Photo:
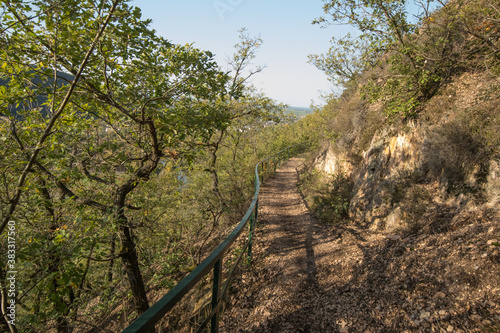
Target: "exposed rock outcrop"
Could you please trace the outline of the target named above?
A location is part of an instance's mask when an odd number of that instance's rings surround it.
[[[399,205],[401,192],[402,181],[411,174],[417,172],[421,164],[420,151],[419,147],[423,144],[423,137],[417,130],[408,134],[401,134],[391,137],[375,136],[368,150],[364,155],[363,163],[355,177],[353,195],[350,206],[350,217],[359,224],[372,228],[394,230],[402,227],[405,214]]]
[[[345,154],[339,154],[334,151],[331,146],[325,146],[321,151],[316,157],[314,161],[314,166],[316,170],[322,172],[326,174],[333,175],[341,173],[345,174],[350,177],[353,170],[352,165]]]
[[[345,154],[336,154],[331,147],[327,147],[315,158],[315,168],[319,171],[334,176],[340,173],[346,174],[352,178],[354,184],[349,211],[351,223],[367,228],[392,232],[403,230],[407,231],[427,223],[435,223],[437,219],[445,224],[453,223],[461,213],[480,208],[497,210],[500,199],[500,162],[494,159],[488,161],[487,175],[479,175],[480,164],[467,166],[468,173],[463,186],[450,190],[450,181],[444,165],[429,165],[429,160],[444,153],[438,149],[450,149],[450,147],[440,147],[432,142],[434,136],[419,126],[413,126],[409,131],[391,136],[384,133],[375,135],[358,168],[354,169]],[[444,168],[439,173],[431,168]]]

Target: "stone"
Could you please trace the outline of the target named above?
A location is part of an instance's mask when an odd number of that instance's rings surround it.
[[[420,314],[420,319],[426,319],[430,317],[430,313],[426,311],[422,311]]]
[[[401,238],[401,236],[395,235],[386,235],[386,238],[393,240],[400,240]]]
[[[471,316],[471,319],[476,322],[480,322],[482,319],[482,317],[476,314],[475,314]]]
[[[450,333],[454,331],[454,327],[451,325],[449,325],[446,330],[448,333]]]
[[[446,297],[446,295],[442,292],[438,292],[432,297],[435,299],[442,299]]]
[[[398,207],[392,211],[385,219],[386,223],[386,230],[394,230],[402,227],[402,222],[401,224],[402,219],[402,214],[401,209],[402,208]]]

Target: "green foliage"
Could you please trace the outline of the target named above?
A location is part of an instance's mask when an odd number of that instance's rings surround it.
[[[313,110],[309,108],[299,107],[287,107],[285,110],[285,114],[293,116],[295,119],[299,119],[313,112]]]
[[[328,104],[311,117],[320,120],[318,139],[336,153],[346,156],[354,170],[366,160],[368,147],[380,146],[390,136],[411,131],[410,141],[415,144],[414,150],[423,139],[422,149],[414,158],[423,165],[396,173],[382,171],[374,176],[383,181],[378,190],[393,205],[390,209],[407,223],[408,233],[416,232],[433,218],[431,204],[435,205],[435,187],[446,188],[451,195],[474,199],[481,204],[491,195],[487,179],[492,170],[491,165],[499,156],[498,88],[500,31],[497,27],[500,16],[500,3],[496,1],[339,1],[325,1],[325,18],[318,19],[316,23],[331,24],[350,24],[359,30],[356,35],[334,40],[328,54],[310,57],[313,63],[327,74],[333,83],[343,87],[343,93],[330,99]],[[329,187],[320,185],[326,181],[314,174],[304,176],[303,190],[309,203],[324,220],[337,215],[343,208],[342,196],[332,195]],[[397,167],[398,158],[391,154],[387,157],[395,164],[389,167]],[[436,218],[433,224],[441,224],[440,216]],[[411,17],[418,10],[416,21]],[[355,45],[367,45],[363,49]]]
[[[425,166],[427,171],[435,177],[439,177],[450,193],[472,193],[480,200],[483,190],[482,185],[486,180],[490,161],[498,152],[500,147],[498,137],[493,141],[486,136],[490,134],[492,124],[476,114],[473,109],[466,113],[462,113],[453,121],[437,126],[429,131],[429,143],[424,155]],[[483,115],[490,110],[478,108]],[[495,111],[488,116],[494,117]]]
[[[349,216],[349,206],[352,196],[352,192],[353,184],[350,178],[343,174],[337,174],[331,178],[314,170],[302,174],[299,184],[299,188],[304,195],[310,207],[315,213],[320,220],[326,223],[340,223],[345,221]]]
[[[368,47],[367,41],[363,38],[353,37],[348,33],[345,37],[338,39],[332,38],[331,43],[332,45],[327,54],[315,55],[309,55],[309,61],[319,69],[325,72],[332,84],[345,87],[352,82],[356,81],[359,76],[374,60],[369,58],[373,58],[375,55],[365,51]]]
[[[123,1],[85,1],[54,2],[2,2],[0,53],[0,157],[0,214],[3,221],[15,220],[19,228],[18,285],[22,292],[18,326],[23,332],[66,331],[90,321],[98,322],[119,306],[123,313],[145,311],[147,288],[169,288],[199,263],[242,216],[253,193],[253,166],[262,158],[300,140],[288,124],[282,124],[284,106],[253,90],[247,83],[248,78],[262,70],[248,68],[262,40],[251,37],[243,30],[228,72],[222,71],[210,52],[198,50],[191,45],[174,45],[156,34],[141,17],[139,9],[130,7]]]
[[[378,1],[364,0],[359,2],[347,0],[326,1],[323,9],[328,16],[316,20],[316,23],[331,24],[350,24],[361,33],[354,37],[349,35],[334,41],[328,54],[311,56],[311,62],[326,73],[334,83],[347,88],[351,85],[361,84],[363,96],[369,103],[384,102],[387,115],[402,117],[406,119],[416,117],[421,108],[422,103],[432,97],[443,83],[456,73],[471,65],[487,68],[495,75],[498,70],[499,31],[493,22],[497,22],[500,5],[496,2],[473,1],[455,1],[445,6],[443,2],[430,0],[424,1]],[[380,65],[388,69],[366,83],[360,73]],[[412,8],[413,13],[409,12],[408,8]]]
[[[228,77],[213,60],[210,52],[201,51],[189,45],[174,45],[155,34],[141,18],[140,11],[120,1],[89,1],[55,2],[3,2],[0,76],[3,88],[0,93],[2,107],[0,152],[4,158],[0,163],[1,188],[0,193],[2,221],[15,220],[26,239],[19,256],[23,272],[19,279],[23,291],[23,307],[19,315],[31,319],[18,323],[24,331],[67,330],[78,317],[81,310],[93,302],[97,294],[92,291],[116,287],[116,273],[128,276],[136,311],[144,311],[147,301],[136,249],[141,249],[144,236],[140,231],[134,231],[142,222],[152,227],[156,221],[139,218],[147,215],[148,202],[138,194],[149,180],[157,175],[155,171],[165,155],[174,160],[181,155],[193,159],[193,142],[207,139],[213,132],[226,127],[229,118],[217,106],[217,99],[225,95]],[[103,312],[111,300],[102,298]],[[122,268],[113,263],[118,260],[123,262]],[[114,245],[118,234],[120,241],[119,246]]]

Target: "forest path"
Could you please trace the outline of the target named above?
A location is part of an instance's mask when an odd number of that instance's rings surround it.
[[[497,209],[471,210],[454,219],[455,227],[446,232],[423,233],[402,237],[360,227],[352,223],[343,223],[330,226],[320,223],[311,215],[297,190],[298,170],[304,161],[299,158],[293,158],[277,170],[275,177],[265,182],[260,191],[259,216],[254,240],[253,263],[233,284],[234,292],[221,318],[220,332],[339,332],[344,333],[365,332],[424,333],[431,332],[461,333],[468,332],[500,332],[500,281],[498,277],[500,258],[498,243],[500,228],[500,213]],[[430,223],[438,223],[442,220],[430,219]]]
[[[325,332],[346,331],[344,322],[333,316],[328,316],[327,312],[339,304],[332,304],[331,297],[326,297],[324,286],[331,286],[332,275],[324,261],[328,262],[336,252],[341,257],[344,252],[335,246],[338,235],[334,235],[330,227],[319,224],[310,213],[297,190],[298,174],[297,170],[303,163],[302,158],[293,158],[277,170],[275,177],[265,182],[260,191],[258,224],[254,240],[254,254],[253,265],[250,271],[245,273],[238,285],[239,289],[225,314],[222,316],[221,331],[226,332]],[[318,271],[318,267],[325,270]]]

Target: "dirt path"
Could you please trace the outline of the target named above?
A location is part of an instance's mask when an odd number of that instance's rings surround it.
[[[242,281],[247,287],[240,292],[241,296],[224,316],[222,331],[229,332],[243,331],[250,332],[311,332],[319,328],[323,331],[328,328],[333,328],[335,325],[313,319],[318,311],[316,302],[319,292],[317,263],[318,255],[318,246],[331,242],[334,238],[327,233],[317,232],[322,228],[311,215],[297,191],[297,169],[302,163],[301,158],[293,158],[279,170],[274,178],[265,183],[260,192],[259,226],[255,238],[255,257],[253,271],[244,276]],[[322,250],[320,256],[325,255]]]
[[[498,243],[500,232],[500,220],[497,210],[472,211],[457,222],[460,227],[445,233],[421,234],[404,238],[347,225],[326,226],[317,222],[309,212],[296,188],[298,175],[296,170],[302,163],[301,159],[293,158],[279,170],[274,178],[267,181],[261,189],[259,219],[255,236],[253,265],[234,285],[236,290],[221,320],[221,332],[412,332],[500,332],[500,257]]]

